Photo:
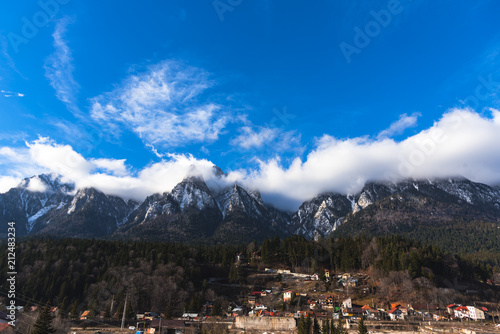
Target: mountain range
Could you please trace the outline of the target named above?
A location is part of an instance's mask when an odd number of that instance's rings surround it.
[[[85,238],[103,238],[160,240],[182,242],[192,241],[233,243],[259,240],[277,235],[284,237],[297,234],[309,239],[327,236],[332,233],[355,234],[361,233],[374,234],[423,232],[440,226],[448,228],[457,224],[467,225],[478,221],[489,224],[495,232],[500,228],[500,188],[473,182],[463,178],[455,178],[428,180],[406,180],[396,183],[368,182],[358,194],[324,193],[304,202],[296,212],[283,212],[265,203],[258,191],[246,189],[237,183],[221,189],[210,189],[201,176],[188,176],[168,193],[150,195],[141,203],[106,194],[94,188],[75,189],[75,184],[62,182],[61,176],[44,174],[25,179],[16,187],[0,195],[0,226],[7,232],[7,222],[16,221],[16,236],[47,236]]]

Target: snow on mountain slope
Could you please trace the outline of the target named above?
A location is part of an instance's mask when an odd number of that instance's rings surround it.
[[[500,187],[492,187],[462,178],[454,178],[427,180],[405,180],[396,184],[388,183],[368,182],[359,193],[347,195],[334,193],[321,194],[303,203],[295,213],[289,214],[273,208],[264,203],[258,191],[248,190],[237,184],[224,188],[209,188],[200,176],[188,176],[168,193],[150,195],[143,203],[128,202],[116,196],[109,196],[93,188],[75,190],[74,184],[64,182],[56,175],[41,174],[24,180],[16,187],[0,195],[0,224],[4,225],[9,221],[17,221],[18,235],[48,233],[64,236],[76,236],[105,237],[119,231],[123,237],[129,236],[127,230],[139,235],[141,226],[149,228],[151,235],[156,228],[172,234],[182,234],[185,241],[190,239],[190,234],[196,234],[197,238],[210,237],[215,230],[219,240],[228,240],[229,235],[247,234],[248,239],[253,234],[261,236],[300,234],[308,238],[328,235],[342,224],[348,222],[345,218],[360,214],[387,199],[397,200],[401,203],[444,203],[457,212],[458,208],[468,207],[467,212],[478,212],[492,219],[500,219]],[[411,216],[411,211],[404,214]]]

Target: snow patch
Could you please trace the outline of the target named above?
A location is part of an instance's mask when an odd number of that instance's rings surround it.
[[[37,219],[38,219],[47,213],[56,206],[54,205],[51,205],[44,207],[32,216],[28,218],[28,221],[27,228],[28,234],[32,230]]]

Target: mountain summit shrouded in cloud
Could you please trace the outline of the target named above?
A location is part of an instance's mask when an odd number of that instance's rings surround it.
[[[481,115],[469,109],[452,109],[427,129],[400,141],[387,138],[375,138],[363,137],[339,139],[326,135],[318,139],[315,147],[303,162],[299,157],[286,166],[277,158],[259,162],[259,168],[230,171],[225,175],[214,172],[215,163],[188,155],[171,155],[163,161],[149,165],[141,170],[135,170],[126,164],[125,159],[86,159],[69,145],[61,145],[48,138],[43,138],[27,143],[25,148],[0,147],[1,166],[7,171],[0,180],[0,189],[4,192],[13,187],[13,179],[21,177],[23,173],[55,173],[63,176],[65,180],[74,182],[77,188],[93,187],[108,194],[142,201],[147,196],[157,193],[168,192],[192,172],[194,166],[199,176],[203,177],[209,187],[221,187],[236,182],[260,191],[265,201],[281,209],[295,210],[304,201],[324,192],[356,193],[369,181],[386,181],[395,182],[409,178],[420,179],[462,176],[477,182],[493,185],[500,183],[500,148],[496,143],[500,142],[500,112],[492,109],[490,116]]]

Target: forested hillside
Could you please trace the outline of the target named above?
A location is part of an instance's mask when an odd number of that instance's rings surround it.
[[[131,303],[130,312],[150,310],[176,316],[186,311],[199,311],[204,302],[216,302],[220,305],[238,297],[212,286],[210,278],[241,283],[235,294],[245,293],[253,287],[244,285],[247,272],[266,266],[284,268],[306,272],[321,272],[324,267],[338,272],[367,269],[378,272],[379,277],[389,276],[389,272],[404,272],[412,279],[421,278],[437,287],[446,287],[446,282],[456,279],[479,286],[492,276],[492,268],[478,263],[474,263],[444,252],[436,247],[428,246],[397,236],[389,236],[370,239],[366,237],[328,239],[309,241],[299,235],[282,240],[278,237],[267,239],[261,244],[254,243],[239,245],[197,246],[169,243],[109,241],[97,240],[71,239],[50,240],[31,239],[19,242],[17,250],[19,304],[35,305],[49,303],[60,307],[63,313],[75,316],[87,308],[94,313],[105,311],[109,315],[112,300],[116,301],[113,308],[120,312],[126,292]],[[6,268],[6,245],[1,245],[0,268]],[[238,253],[245,259],[236,268],[235,263]],[[0,290],[2,298],[6,297],[6,286],[4,282]],[[3,269],[1,280],[5,282],[5,269]]]

